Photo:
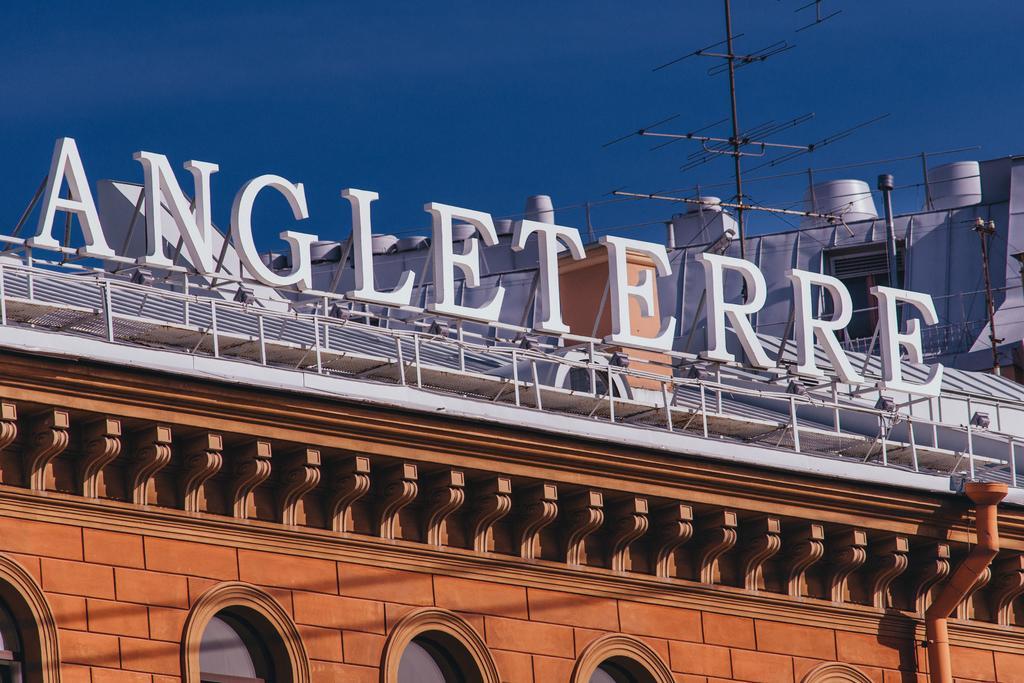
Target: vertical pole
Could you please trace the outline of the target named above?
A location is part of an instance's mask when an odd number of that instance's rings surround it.
[[[402,346],[402,340],[401,336],[397,335],[395,336],[396,348],[396,353],[399,370],[399,379],[402,386],[406,385],[405,369],[404,364],[404,358]]]
[[[896,240],[892,204],[892,192],[894,188],[894,177],[890,174],[883,174],[878,176],[878,189],[882,192],[886,226],[887,240],[887,255],[889,282],[889,287],[899,288]]]
[[[318,374],[322,374],[323,370],[320,338],[320,328],[318,316],[314,313],[313,317],[314,333],[315,358],[316,362],[316,370]]]
[[[541,386],[539,381],[539,377],[536,359],[531,359],[531,369],[536,407],[538,410],[542,410],[542,405]]]
[[[1011,485],[1016,488],[1017,485],[1017,478],[1015,456],[1015,442],[1013,437],[1009,437],[1009,457],[1010,471]]]
[[[717,363],[715,365],[715,380],[716,384],[719,388],[716,392],[716,414],[723,414],[723,397],[721,389],[722,384],[721,375],[721,365]]]
[[[967,442],[969,466],[969,477],[972,482],[975,478],[974,456],[973,449],[973,441],[972,426],[968,420],[967,429]]]
[[[612,366],[610,364],[607,370],[607,388],[609,403],[609,413],[610,421],[614,423],[615,421],[615,415],[613,373]]]
[[[661,384],[661,389],[665,410],[666,425],[669,432],[674,431],[670,399],[668,391],[667,392],[666,382],[662,381]]]
[[[267,363],[266,355],[265,334],[263,314],[259,314],[257,317],[258,323],[259,345],[259,356],[261,365],[266,365]]]
[[[597,373],[596,369],[594,356],[595,352],[595,347],[593,341],[588,341],[588,362],[590,377],[590,385],[592,394],[596,397],[598,392],[597,393],[596,377]]]
[[[27,277],[28,297],[30,301],[34,299],[34,273],[33,275],[34,263],[32,251],[32,246],[26,246],[25,253],[26,251],[26,264],[28,267]]]
[[[793,443],[795,452],[799,453],[801,452],[799,432],[798,429],[797,414],[795,396],[791,395],[789,399],[790,406],[790,416],[793,439]]]
[[[413,338],[414,342],[414,360],[416,376],[417,387],[422,389],[422,375],[421,368],[420,345],[420,338],[418,334],[415,334]]]
[[[4,269],[2,264],[0,264],[0,324],[5,325],[7,324],[7,316],[6,295],[4,277]]]
[[[458,353],[459,365],[460,371],[465,372],[466,368],[465,359],[464,338],[462,321],[460,319],[457,324],[457,333]]]
[[[190,324],[190,312],[189,289],[189,278],[187,272],[183,274],[183,285],[184,305],[184,309],[183,313],[184,317],[183,323],[187,328]]]
[[[995,223],[991,220],[987,222],[977,217],[974,229],[979,235],[981,242],[982,260],[989,328],[989,335],[993,359],[992,374],[999,375],[1000,371],[998,352],[998,345],[1001,340],[997,338],[995,328],[995,312],[990,277],[988,244],[989,238],[995,231]]]
[[[831,398],[833,405],[833,429],[837,434],[841,431],[840,411],[838,401],[838,387],[836,379],[831,381]]]
[[[213,354],[215,358],[219,358],[219,343],[217,318],[216,299],[212,298],[210,299],[211,309],[211,319],[212,341]]]
[[[104,309],[107,337],[107,341],[114,342],[114,330],[112,304],[112,297],[110,287],[110,282],[103,282]]]
[[[909,441],[911,448],[913,471],[919,471],[919,465],[918,456],[916,448],[916,441],[912,422],[908,415],[907,421],[909,436]]]
[[[921,156],[923,179],[925,194],[925,204],[926,210],[932,210],[932,199],[930,189],[930,184],[928,178],[927,154],[922,151]]]
[[[512,367],[515,404],[517,407],[521,405],[521,401],[519,385],[519,378],[516,349],[511,349],[511,361]]]
[[[733,36],[731,24],[731,9],[730,0],[724,0],[726,30],[727,56],[731,107],[732,129],[731,143],[733,150],[736,193],[736,203],[742,206],[743,200],[738,113],[737,106],[735,76],[735,56],[733,50]],[[745,242],[745,230],[743,208],[737,208],[737,222],[740,247],[740,258],[746,259]]]
[[[885,428],[885,418],[881,415],[879,415],[880,438],[882,462],[883,466],[888,466],[887,440],[888,432]]]
[[[702,420],[702,430],[704,438],[708,438],[707,408],[705,386],[703,382],[699,382],[700,394],[700,404]]]
[[[968,418],[967,425],[967,445],[969,464],[969,477],[972,482],[975,478],[975,468],[973,448],[973,426],[971,423],[973,415],[974,414],[970,397],[967,397],[967,414]]]

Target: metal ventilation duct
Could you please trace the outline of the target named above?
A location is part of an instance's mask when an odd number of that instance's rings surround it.
[[[701,198],[701,204],[690,204],[686,213],[675,214],[671,219],[674,236],[674,244],[678,247],[691,246],[713,242],[723,235],[727,229],[737,230],[737,224],[732,215],[722,209],[720,197],[705,196]]]
[[[527,219],[550,224],[555,224],[555,217],[553,205],[551,197],[547,195],[535,195],[527,198],[524,214]]]
[[[371,245],[372,253],[375,255],[388,254],[393,252],[398,241],[399,241],[397,237],[393,235],[380,235],[372,237]]]
[[[499,219],[495,221],[495,227],[497,235],[501,236],[504,235],[512,235],[514,228],[514,222],[510,219]]]
[[[313,263],[336,262],[340,260],[341,254],[341,246],[340,242],[332,241],[318,241],[311,244],[310,249],[311,261]]]
[[[476,228],[474,225],[467,223],[455,223],[452,227],[452,242],[458,242],[466,240],[472,237],[476,234]]]
[[[931,206],[925,206],[925,210],[933,209],[942,210],[964,207],[980,203],[982,199],[980,164],[976,161],[960,161],[939,166],[929,170],[927,174],[928,190]]]
[[[397,252],[414,251],[429,248],[429,238],[425,236],[412,236],[399,239],[395,245],[395,251]]]
[[[841,179],[816,184],[805,194],[804,203],[806,209],[814,212],[841,215],[846,223],[878,218],[870,187],[865,181],[854,179]],[[828,220],[817,218],[808,218],[803,221],[804,227],[827,224]]]

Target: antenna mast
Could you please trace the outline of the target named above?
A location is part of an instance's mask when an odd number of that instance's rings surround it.
[[[731,22],[731,0],[724,0],[726,32],[726,43],[731,107],[732,133],[731,144],[733,152],[735,175],[736,199],[737,204],[741,205],[744,203],[743,198],[739,127],[735,78],[735,60],[736,56],[733,50],[733,36]],[[745,232],[743,212],[743,208],[737,208],[737,216],[738,234],[740,245],[740,257],[746,260],[745,245]]]
[[[733,34],[731,0],[723,0],[724,6],[726,35],[724,40],[701,48],[655,67],[652,71],[659,71],[694,56],[725,60],[707,70],[709,76],[728,72],[731,125],[731,134],[728,138],[697,134],[722,122],[717,122],[691,132],[675,133],[651,130],[678,118],[676,114],[605,143],[604,148],[634,136],[662,138],[666,141],[651,148],[658,149],[679,140],[688,140],[700,143],[701,149],[689,155],[688,160],[679,170],[687,171],[701,165],[718,156],[733,156],[735,192],[734,203],[728,204],[736,210],[740,258],[747,259],[745,212],[750,211],[767,211],[771,213],[786,213],[827,218],[833,222],[843,222],[842,211],[826,214],[811,212],[791,212],[763,207],[747,200],[743,190],[742,156],[765,157],[769,152],[782,151],[781,156],[765,160],[754,168],[777,165],[845,138],[862,128],[885,118],[887,113],[862,122],[809,144],[793,144],[770,142],[767,138],[783,130],[798,126],[814,117],[812,112],[783,123],[767,121],[745,131],[740,129],[735,72],[739,68],[761,62],[796,47],[784,39],[748,54],[737,54],[733,43],[744,34]],[[821,16],[821,0],[813,0],[796,11],[815,7],[816,20],[799,30],[817,25],[839,14],[842,10]],[[637,193],[615,190],[611,194],[618,196],[675,201],[682,199],[657,193]],[[723,45],[726,51],[718,52],[713,49]]]

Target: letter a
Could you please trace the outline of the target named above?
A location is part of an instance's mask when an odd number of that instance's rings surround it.
[[[56,141],[46,185],[36,233],[26,241],[27,246],[57,249],[62,245],[51,235],[56,211],[73,212],[78,218],[84,237],[85,246],[79,249],[79,254],[90,257],[101,258],[115,255],[106,242],[93,197],[74,138],[61,138]],[[60,198],[60,192],[66,178],[68,185],[70,198]]]

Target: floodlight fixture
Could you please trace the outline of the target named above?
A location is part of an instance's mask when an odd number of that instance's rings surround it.
[[[239,286],[233,297],[233,301],[246,305],[255,304],[256,298],[253,290],[247,287]]]
[[[991,422],[989,414],[985,412],[977,411],[972,415],[970,422],[971,426],[982,429],[988,429]]]
[[[895,412],[896,407],[896,403],[893,398],[886,396],[880,396],[875,405],[875,409],[887,412]]]

